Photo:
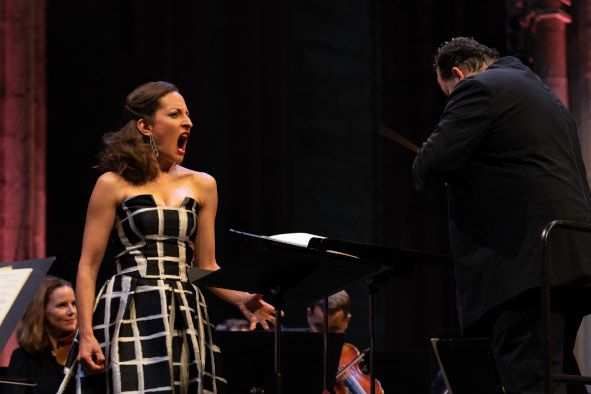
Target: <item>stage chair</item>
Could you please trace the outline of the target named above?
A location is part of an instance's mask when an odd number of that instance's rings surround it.
[[[550,247],[550,236],[553,230],[560,228],[574,232],[591,234],[591,224],[562,220],[554,220],[546,225],[541,234],[540,246],[542,257],[541,277],[542,281],[541,292],[541,299],[543,326],[545,375],[544,393],[551,394],[554,383],[560,383],[586,385],[591,385],[591,376],[572,375],[560,373],[553,373],[551,362],[550,314],[551,310],[551,297],[550,290],[552,270],[552,257]],[[591,236],[588,241],[591,243]]]

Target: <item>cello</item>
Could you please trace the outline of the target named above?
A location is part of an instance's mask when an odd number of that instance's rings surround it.
[[[370,376],[362,371],[359,365],[363,358],[367,350],[362,353],[353,345],[349,343],[344,343],[342,349],[334,389],[335,394],[365,394],[370,393],[371,385]],[[375,394],[384,394],[384,391],[379,381],[375,378]]]

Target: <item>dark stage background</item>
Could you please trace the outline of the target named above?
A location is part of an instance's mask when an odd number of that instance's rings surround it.
[[[93,168],[102,133],[119,127],[124,96],[141,82],[164,79],[177,83],[186,99],[195,125],[184,165],[212,174],[218,182],[217,256],[221,265],[236,257],[229,242],[229,227],[257,233],[309,232],[334,238],[448,254],[448,245],[444,190],[421,194],[414,192],[410,169],[414,155],[376,133],[382,122],[419,144],[429,135],[444,105],[431,66],[433,52],[442,42],[456,35],[469,35],[505,53],[505,19],[502,3],[461,0],[435,1],[337,0],[263,1],[259,0],[129,1],[111,0],[89,1],[48,1],[47,68],[48,92],[47,254],[59,256],[52,272],[74,280],[79,254],[87,200],[98,173]],[[380,287],[377,316],[377,344],[392,370],[381,375],[385,388],[405,387],[401,374],[412,381],[410,392],[426,392],[434,365],[428,340],[438,329],[457,327],[452,267],[417,268],[411,278],[394,278]],[[353,321],[347,339],[364,349],[367,343],[367,297],[362,286],[351,287]],[[239,314],[230,307],[210,297],[210,308],[215,322]],[[287,325],[305,326],[304,305],[287,305]],[[102,270],[109,271],[113,265],[107,258]]]

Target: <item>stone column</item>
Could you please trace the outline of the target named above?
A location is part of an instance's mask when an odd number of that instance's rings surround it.
[[[0,93],[0,261],[6,262],[24,259],[44,257],[45,253],[45,142],[46,134],[45,75],[45,0],[0,0]],[[8,343],[0,360],[0,364],[6,365],[15,343]]]
[[[591,0],[578,0],[573,4],[574,28],[571,32],[572,36],[570,41],[574,44],[571,48],[571,72],[573,76],[571,83],[572,112],[577,122],[583,159],[585,163],[587,172],[587,180],[591,181]],[[575,351],[582,373],[586,375],[591,375],[591,316],[587,316],[583,321],[578,336]],[[591,302],[588,300],[581,300],[580,302]]]
[[[564,103],[568,108],[569,102],[567,59],[566,25],[571,23],[571,16],[563,10],[562,5],[570,5],[570,0],[541,0],[533,3],[531,31],[531,58],[534,70]]]
[[[577,45],[571,49],[574,53],[572,57],[574,64],[571,68],[575,78],[571,85],[574,91],[572,95],[576,101],[573,104],[573,113],[576,119],[579,130],[579,135],[583,157],[586,165],[588,182],[591,180],[591,0],[578,0],[575,9],[575,24],[576,30],[572,32],[575,38],[573,41]]]

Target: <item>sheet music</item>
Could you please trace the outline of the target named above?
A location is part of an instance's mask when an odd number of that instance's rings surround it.
[[[285,243],[304,247],[308,247],[310,239],[315,238],[320,238],[324,239],[325,237],[307,233],[285,233],[283,234],[278,234],[269,236],[268,238]]]
[[[326,239],[326,237],[307,233],[286,233],[269,236],[267,238],[284,243],[297,246],[304,247],[309,247],[309,243],[312,238],[317,238]],[[337,251],[331,250],[325,250],[325,252],[333,254],[345,256],[357,259],[360,257],[349,254]]]
[[[0,269],[0,325],[4,320],[5,318],[20,292],[33,270],[32,268],[11,268],[7,267],[7,268]]]

